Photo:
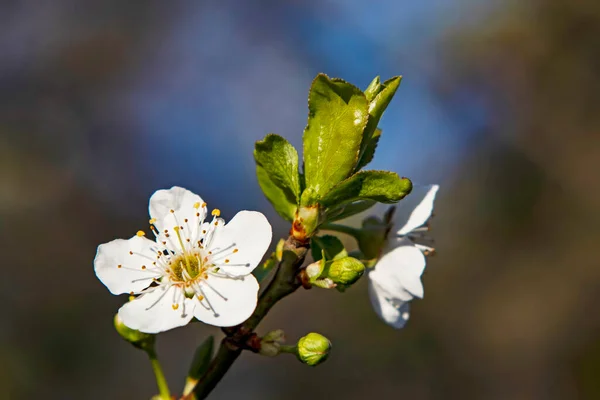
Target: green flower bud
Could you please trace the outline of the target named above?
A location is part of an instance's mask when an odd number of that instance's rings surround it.
[[[348,286],[354,283],[363,275],[365,268],[362,262],[352,257],[346,257],[341,259],[327,262],[322,276],[329,278],[333,282],[338,285]]]
[[[330,350],[332,346],[331,342],[325,336],[315,333],[310,333],[303,337],[298,341],[297,350],[297,357],[301,362],[311,366],[315,366],[323,362],[327,359]]]
[[[155,335],[141,332],[130,328],[125,325],[117,313],[114,318],[114,325],[116,330],[122,338],[129,342],[136,347],[142,349],[146,350],[152,348],[155,339]]]
[[[308,265],[305,269],[307,275],[311,283],[312,282],[313,282],[320,277],[324,269],[325,265],[325,261],[326,260],[322,259],[320,260],[312,263]]]

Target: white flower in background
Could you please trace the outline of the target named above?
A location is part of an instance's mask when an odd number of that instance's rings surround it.
[[[405,325],[409,318],[409,303],[414,297],[423,298],[423,286],[420,279],[426,264],[425,255],[432,253],[434,249],[427,245],[432,243],[424,234],[429,230],[427,223],[432,214],[434,199],[439,188],[438,184],[420,187],[415,186],[410,194],[399,203],[392,218],[392,227],[387,239],[380,258],[377,262],[374,269],[369,272],[369,293],[372,304],[378,315],[388,324],[399,329]]]
[[[204,222],[207,215],[206,203],[197,195],[181,187],[174,187],[167,190],[157,190],[150,199],[149,209],[151,228],[156,240],[148,240],[141,231],[129,240],[117,239],[99,246],[93,263],[97,277],[115,295],[126,293],[137,296],[119,309],[118,315],[128,327],[147,333],[156,333],[185,325],[194,317],[205,323],[218,326],[232,326],[243,322],[250,316],[256,307],[259,285],[251,272],[259,264],[271,241],[272,235],[271,227],[265,216],[259,212],[243,211],[237,213],[227,225],[216,208],[212,213],[212,221]]]

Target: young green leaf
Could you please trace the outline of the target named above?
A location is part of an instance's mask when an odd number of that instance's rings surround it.
[[[358,171],[365,167],[369,163],[371,162],[373,158],[382,132],[381,129],[376,129],[375,131],[367,143],[362,156],[359,161],[356,167],[356,171]]]
[[[298,154],[296,150],[287,140],[280,136],[275,134],[269,134],[261,141],[256,142],[255,146],[254,155],[256,163],[264,169],[273,183],[284,191],[290,191],[295,198],[297,204],[300,199],[300,177],[298,167]]]
[[[330,235],[323,235],[325,236],[316,237],[316,236],[311,239],[311,248],[312,256],[315,261],[321,260],[324,256],[327,261],[340,259],[349,256],[342,242],[337,237]]]
[[[412,189],[412,182],[407,178],[401,178],[395,173],[387,171],[363,171],[356,174],[335,186],[332,190],[323,197],[320,202],[326,207],[332,207],[344,203],[357,200],[364,199],[374,200],[383,203],[394,203],[400,200],[408,194]]]
[[[312,202],[325,194],[335,185],[346,178],[353,172],[358,160],[363,133],[368,117],[368,103],[364,94],[357,88],[341,80],[332,80],[323,74],[319,74],[314,80],[309,93],[309,112],[308,123],[303,135],[304,145],[304,168],[306,187],[314,192],[314,196],[309,197]]]
[[[354,202],[346,203],[330,209],[326,210],[326,221],[331,222],[341,220],[360,213],[374,206],[377,202],[373,200],[360,200]]]
[[[183,396],[189,395],[194,389],[199,380],[207,371],[213,354],[214,342],[215,341],[212,335],[205,339],[203,343],[198,346],[195,352],[186,380]]]
[[[370,144],[372,138],[375,134],[379,122],[385,110],[394,96],[400,84],[402,77],[398,76],[390,79],[381,84],[372,88],[373,83],[367,88],[370,99],[375,93],[375,97],[369,100],[369,104],[368,108],[369,116],[367,124],[364,130],[360,150],[358,164],[364,166],[370,161],[363,161],[367,148]],[[356,171],[360,170],[357,166]]]
[[[271,256],[251,272],[260,284],[271,272],[277,265],[279,261],[275,252],[270,255]]]
[[[383,88],[383,86],[380,81],[380,77],[378,76],[377,75],[365,90],[364,93],[367,98],[367,99],[370,103],[375,97]]]
[[[291,191],[280,188],[273,182],[265,169],[261,166],[257,164],[256,168],[256,172],[259,185],[267,198],[281,217],[289,221],[293,221],[297,206],[295,198]]]

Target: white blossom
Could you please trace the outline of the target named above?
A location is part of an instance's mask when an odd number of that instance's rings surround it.
[[[100,280],[114,295],[129,293],[133,299],[119,309],[118,315],[128,327],[147,333],[156,333],[185,325],[194,317],[205,323],[218,326],[234,326],[246,320],[253,312],[256,306],[259,286],[251,272],[259,264],[271,241],[272,235],[271,226],[263,214],[252,211],[240,211],[226,225],[218,209],[212,210],[212,220],[208,223],[206,203],[197,195],[181,187],[174,187],[167,190],[158,190],[151,196],[149,207],[151,229],[156,240],[149,240],[141,230],[129,240],[117,239],[99,246],[94,262],[95,273]]]
[[[427,223],[432,214],[434,199],[439,188],[437,184],[427,186],[415,186],[410,194],[398,204],[393,217],[393,224],[383,249],[382,255],[368,275],[369,279],[369,295],[375,311],[386,323],[398,329],[404,327],[410,316],[409,303],[414,297],[422,298],[424,291],[420,278],[426,265],[426,256],[435,250],[430,246],[431,240],[424,234],[429,230]]]

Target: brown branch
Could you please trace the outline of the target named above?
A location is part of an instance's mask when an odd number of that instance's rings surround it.
[[[275,276],[269,285],[261,295],[256,308],[251,317],[242,324],[233,328],[223,329],[227,336],[223,339],[215,357],[211,362],[206,373],[199,381],[194,391],[196,399],[200,400],[206,398],[226,373],[245,347],[246,342],[260,322],[278,301],[297,290],[302,285],[297,275],[308,251],[308,243],[290,236],[284,244],[282,259],[277,267]]]

